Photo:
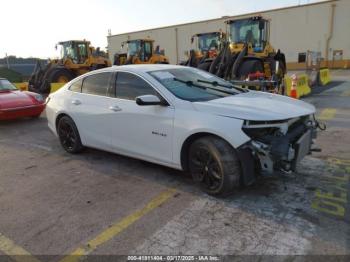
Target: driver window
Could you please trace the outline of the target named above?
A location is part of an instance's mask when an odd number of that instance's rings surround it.
[[[68,57],[74,59],[75,59],[75,55],[74,50],[72,47],[68,46],[67,48],[66,46],[66,52]]]
[[[151,57],[152,56],[151,43],[147,42],[145,42],[144,45],[145,54],[144,55],[144,61],[148,61]]]
[[[79,49],[80,56],[85,57],[87,57],[87,53],[86,44],[79,44],[78,47],[78,51]]]
[[[76,47],[77,53],[77,59],[76,63],[80,63],[79,64],[85,63],[85,62],[87,58],[87,48],[85,43],[78,43]]]
[[[118,72],[117,74],[116,87],[116,97],[118,98],[130,100],[135,100],[137,96],[146,95],[157,95],[157,92],[145,81],[139,77],[133,74],[124,72]]]
[[[243,25],[240,30],[240,37],[239,37],[243,43],[244,42],[251,43],[254,48],[257,45],[259,45],[259,41],[260,31],[259,33],[258,23],[254,23],[256,24],[251,24]]]

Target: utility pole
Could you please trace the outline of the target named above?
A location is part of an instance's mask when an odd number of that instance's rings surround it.
[[[5,56],[7,64],[7,68],[10,69],[10,67],[7,53],[5,53]]]

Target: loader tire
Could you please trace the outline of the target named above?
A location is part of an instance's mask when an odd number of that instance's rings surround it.
[[[219,54],[213,61],[210,66],[209,68],[209,72],[215,75],[217,75],[218,71],[217,73],[218,69],[218,64],[220,63],[222,54]]]
[[[64,83],[68,82],[73,79],[74,79],[75,75],[70,71],[65,68],[53,68],[49,73],[48,71],[47,76],[43,81],[39,89],[39,92],[43,94],[49,94],[51,89],[51,83]]]
[[[248,60],[246,60],[242,62],[242,64],[238,67],[237,74],[238,79],[246,79],[249,74],[252,73],[256,73],[257,71],[262,72],[264,72],[264,68],[262,62],[258,60],[252,59]]]
[[[106,64],[94,64],[90,67],[91,71],[92,71],[105,68],[108,67]]]
[[[209,62],[204,62],[199,64],[197,68],[208,72],[210,67],[212,63],[212,61],[207,61]]]
[[[75,78],[75,76],[72,72],[65,68],[57,68],[53,70],[48,77],[48,81],[51,83],[66,83],[70,81]]]

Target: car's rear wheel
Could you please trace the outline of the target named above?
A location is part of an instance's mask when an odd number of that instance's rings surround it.
[[[211,195],[222,196],[226,196],[234,192],[234,189],[238,187],[240,183],[241,171],[240,163],[235,150],[226,141],[214,136],[205,136],[193,142],[190,147],[188,157],[189,169],[193,178],[200,186],[202,190]]]
[[[60,118],[57,126],[57,130],[60,142],[63,148],[68,152],[73,154],[75,153],[79,153],[83,148],[78,130],[74,122],[71,118],[67,116],[62,116],[64,117]]]

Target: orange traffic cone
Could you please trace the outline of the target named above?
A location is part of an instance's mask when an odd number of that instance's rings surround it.
[[[291,85],[290,97],[295,98],[293,99],[298,99],[297,88],[297,75],[295,74],[294,73],[291,77],[292,82]]]

